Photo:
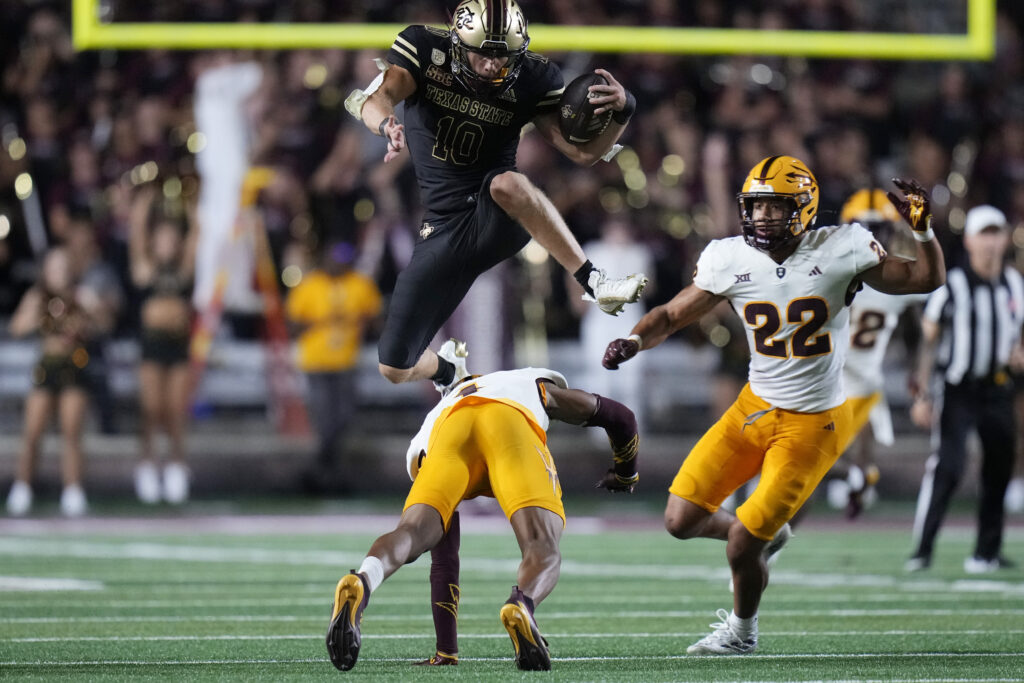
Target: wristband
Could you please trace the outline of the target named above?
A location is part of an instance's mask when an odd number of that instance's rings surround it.
[[[626,102],[622,110],[613,111],[612,116],[612,120],[619,125],[626,125],[636,110],[636,101],[635,96],[629,91],[625,90]]]
[[[932,241],[935,236],[934,230],[929,226],[926,231],[913,231],[913,237],[918,241],[923,243]]]
[[[632,476],[628,477],[624,477],[618,474],[614,475],[618,483],[624,485],[629,485],[636,484],[639,478],[639,474],[635,472]]]
[[[641,336],[637,334],[631,334],[626,340],[634,341],[638,346],[638,350],[641,350],[643,347],[643,341]]]
[[[391,117],[385,117],[378,126],[378,132],[381,137],[387,137],[385,131],[385,127]]]

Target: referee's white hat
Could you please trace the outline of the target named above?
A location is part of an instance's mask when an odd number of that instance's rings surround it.
[[[993,206],[989,205],[981,205],[971,209],[967,212],[964,231],[965,236],[975,235],[990,227],[994,227],[1004,230],[1009,228],[1008,222],[1004,213]]]

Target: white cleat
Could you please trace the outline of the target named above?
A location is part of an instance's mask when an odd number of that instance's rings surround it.
[[[83,490],[79,484],[72,484],[64,487],[60,500],[60,506],[61,512],[65,517],[72,518],[82,517],[87,511],[88,507],[86,497]]]
[[[437,354],[441,358],[452,363],[455,367],[455,374],[453,379],[448,385],[443,385],[437,382],[434,382],[435,389],[443,395],[447,395],[449,391],[461,381],[470,375],[467,366],[466,358],[468,357],[468,352],[466,342],[452,338],[443,343]]]
[[[622,311],[626,304],[637,302],[649,280],[644,274],[635,274],[619,279],[608,279],[604,271],[600,269],[595,269],[590,273],[588,283],[594,293],[593,297],[587,294],[583,295],[584,300],[595,301],[603,312],[616,316]]]
[[[182,504],[188,500],[190,491],[190,473],[188,467],[182,463],[176,462],[171,462],[164,466],[163,477],[163,499],[170,504]]]
[[[161,495],[159,473],[154,463],[149,461],[144,461],[136,465],[133,478],[135,491],[138,499],[142,502],[148,504],[154,504],[159,502]]]
[[[30,510],[32,505],[33,495],[32,490],[28,483],[20,480],[15,480],[11,487],[6,503],[6,508],[9,515],[16,517],[20,517],[26,515]]]
[[[1024,477],[1016,477],[1011,480],[1007,488],[1005,495],[1005,507],[1006,511],[1015,513],[1024,512]]]
[[[786,523],[775,534],[762,551],[762,556],[769,567],[772,566],[777,559],[778,554],[788,542],[792,538],[793,534],[790,524]]]
[[[687,654],[704,655],[716,655],[747,654],[755,651],[757,647],[757,637],[756,626],[754,632],[746,637],[742,637],[736,633],[730,623],[730,614],[724,609],[717,609],[716,614],[721,621],[710,624],[713,632],[687,648]]]

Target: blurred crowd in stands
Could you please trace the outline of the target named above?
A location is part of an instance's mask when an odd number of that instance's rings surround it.
[[[946,253],[956,261],[965,208],[982,202],[996,205],[1017,225],[1013,243],[1024,248],[1024,7],[1008,2],[998,9],[996,58],[989,62],[895,62],[770,57],[676,56],[629,54],[549,53],[563,68],[566,80],[597,67],[607,68],[638,97],[638,111],[622,139],[627,148],[612,162],[576,168],[535,136],[526,135],[519,152],[518,166],[553,199],[582,243],[598,238],[609,219],[632,227],[632,239],[654,255],[652,306],[688,282],[694,259],[708,239],[738,231],[734,194],[754,162],[773,153],[787,153],[806,160],[822,185],[819,225],[835,222],[843,200],[860,187],[886,184],[893,175],[918,178],[933,194]],[[0,0],[3,68],[0,101],[0,319],[7,319],[38,277],[44,249],[57,243],[70,246],[79,277],[91,277],[114,314],[108,336],[129,337],[139,335],[141,294],[131,275],[129,242],[133,201],[140,191],[156,192],[156,211],[182,225],[200,189],[194,154],[205,142],[195,124],[193,95],[196,76],[224,53],[197,51],[75,51],[70,41],[70,3]],[[278,273],[282,291],[297,283],[329,243],[346,242],[358,246],[357,268],[373,278],[386,296],[409,251],[419,216],[415,181],[407,159],[383,165],[384,143],[347,115],[342,104],[348,92],[371,81],[385,49],[260,51],[231,55],[262,65],[263,83],[247,105],[253,164],[273,168],[275,176],[257,199]],[[966,1],[694,0],[616,0],[552,3],[522,0],[530,22],[963,33],[966,28]],[[99,4],[107,21],[189,21],[376,22],[445,24],[449,4],[439,0],[404,3],[243,0],[196,0],[147,3],[111,0]],[[546,265],[547,287],[512,283],[517,292],[541,292],[543,333],[553,338],[578,336],[579,321],[558,266]],[[259,336],[259,325],[239,325],[236,335]],[[535,276],[537,268],[519,268],[511,277]]]

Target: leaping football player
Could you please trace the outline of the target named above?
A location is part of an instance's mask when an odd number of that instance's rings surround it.
[[[820,188],[806,164],[790,156],[771,156],[758,163],[748,175],[737,197],[743,235],[711,241],[699,258],[693,282],[667,303],[650,310],[634,327],[629,337],[610,342],[602,361],[609,370],[661,342],[671,334],[700,319],[722,300],[728,300],[745,324],[751,355],[749,380],[734,403],[689,452],[672,483],[665,512],[666,530],[677,539],[701,537],[724,540],[734,586],[732,613],[720,608],[712,633],[687,648],[689,654],[742,654],[756,651],[758,607],[769,577],[767,563],[792,535],[788,523],[839,456],[851,416],[840,376],[849,341],[849,299],[861,281],[881,292],[900,294],[931,291],[945,281],[942,253],[931,227],[930,201],[925,190],[915,181],[893,180],[906,197],[888,196],[915,233],[916,261],[890,256],[868,230],[855,224],[814,228]],[[728,494],[757,474],[761,477],[752,495],[732,513],[719,507]]]
[[[354,667],[361,647],[361,619],[372,592],[398,569],[433,548],[430,581],[434,613],[439,651],[423,664],[452,664],[457,662],[456,623],[458,604],[458,536],[456,508],[462,500],[484,495],[495,497],[509,520],[522,553],[517,582],[498,615],[512,642],[519,670],[550,670],[549,647],[538,627],[533,611],[557,584],[561,562],[559,543],[565,520],[556,465],[547,446],[546,431],[552,418],[572,424],[605,428],[613,450],[613,464],[597,485],[610,491],[632,492],[637,480],[638,437],[635,416],[628,408],[609,398],[569,388],[563,375],[548,369],[527,368],[462,378],[427,415],[406,456],[413,483],[396,529],[373,542],[361,566],[340,579],[335,590],[334,607],[326,642],[331,661],[341,671]]]
[[[548,197],[514,166],[522,128],[531,121],[543,138],[576,164],[593,165],[612,149],[635,109],[635,99],[607,70],[596,70],[608,83],[592,85],[589,91],[595,114],[612,113],[607,127],[587,143],[572,144],[563,139],[559,125],[559,100],[565,86],[558,66],[530,50],[526,17],[515,0],[462,0],[456,7],[448,30],[421,25],[410,26],[397,35],[382,74],[366,91],[356,90],[345,104],[372,131],[388,139],[386,163],[409,147],[425,213],[411,260],[398,278],[378,347],[380,373],[393,383],[429,378],[442,390],[456,380],[452,359],[439,356],[426,348],[481,273],[519,252],[532,237],[575,277],[604,312],[616,315],[624,305],[637,301],[648,279],[641,274],[617,280],[592,265]],[[394,114],[397,104],[404,103],[404,122]]]

